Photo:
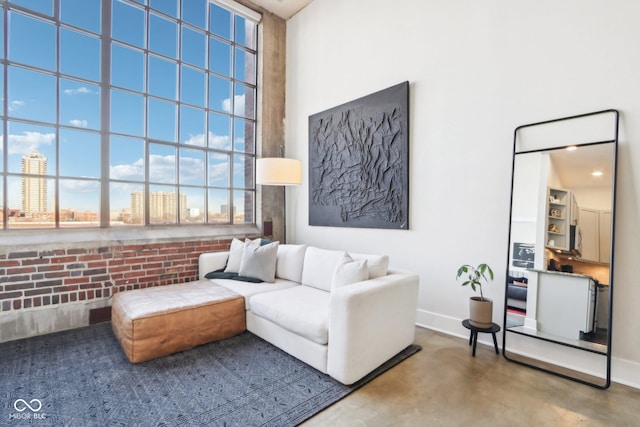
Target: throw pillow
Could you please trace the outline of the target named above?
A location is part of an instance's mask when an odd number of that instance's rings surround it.
[[[358,260],[365,259],[368,261],[369,279],[380,277],[387,275],[388,266],[389,262],[389,257],[385,255],[362,254],[350,252],[349,254],[353,259]]]
[[[259,246],[252,242],[246,242],[244,248],[239,271],[239,275],[256,278],[269,283],[275,282],[276,261],[279,242],[274,242],[263,246]]]
[[[227,261],[227,265],[224,271],[228,273],[238,273],[240,268],[245,243],[238,239],[234,238],[231,243],[229,251],[229,256]]]
[[[332,281],[332,289],[334,289],[369,279],[369,272],[367,266],[367,260],[365,259],[354,261],[350,256],[346,255],[343,259],[341,264],[338,265],[333,274]]]
[[[252,242],[259,246],[262,244],[262,238],[257,238],[252,241],[246,238],[243,243],[241,240],[234,238],[231,243],[229,251],[229,255],[226,266],[224,271],[229,273],[239,273],[240,266],[243,255],[244,246],[248,242]]]

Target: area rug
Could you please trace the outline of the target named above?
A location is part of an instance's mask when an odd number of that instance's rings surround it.
[[[312,368],[249,332],[183,352],[135,365],[128,362],[112,332],[110,322],[79,329],[0,344],[0,426],[40,425],[67,426],[295,426],[326,408],[421,349],[415,345],[410,346],[368,376],[352,386],[346,386]]]

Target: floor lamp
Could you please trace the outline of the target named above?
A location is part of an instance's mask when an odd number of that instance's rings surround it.
[[[300,185],[302,181],[302,162],[299,160],[280,157],[275,158],[261,158],[256,160],[256,184],[260,185],[279,186],[287,186]],[[283,234],[283,243],[286,243],[286,187],[283,196]]]

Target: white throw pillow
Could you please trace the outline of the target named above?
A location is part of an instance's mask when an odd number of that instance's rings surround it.
[[[279,242],[273,242],[263,246],[256,245],[254,242],[247,241],[244,247],[242,259],[238,275],[256,278],[271,283],[275,282],[276,261]]]
[[[278,250],[276,266],[276,277],[296,282],[301,283],[303,263],[307,245],[282,244],[278,246]]]
[[[330,250],[322,249],[311,246],[307,248],[304,259],[304,264],[302,274],[302,279],[301,284],[311,286],[325,291],[330,292],[331,288],[333,272],[346,254],[346,251]]]
[[[369,272],[369,279],[386,276],[388,271],[389,257],[386,255],[377,255],[369,254],[351,253],[350,251],[349,255],[355,260],[366,259]]]
[[[245,243],[238,239],[234,238],[231,243],[228,256],[227,265],[224,271],[227,272],[238,273],[240,268],[241,261],[243,256],[243,252]]]
[[[228,259],[226,267],[224,271],[226,272],[239,273],[240,266],[243,255],[244,246],[248,242],[252,242],[258,246],[262,245],[261,244],[261,238],[254,239],[253,241],[246,239],[243,243],[240,239],[233,238],[230,246]]]
[[[332,283],[332,289],[334,289],[355,283],[367,280],[369,279],[369,273],[367,265],[367,260],[365,259],[355,261],[347,254],[343,259],[342,263],[338,265],[333,274]]]

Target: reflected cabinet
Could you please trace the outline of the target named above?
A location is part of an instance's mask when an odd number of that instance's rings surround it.
[[[610,386],[611,358],[611,333],[615,220],[616,168],[619,114],[615,109],[595,112],[523,125],[515,129],[509,235],[508,262],[505,298],[503,353],[506,359],[549,373],[601,388]]]

